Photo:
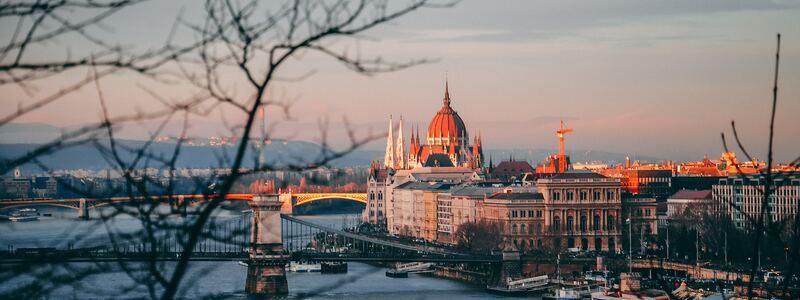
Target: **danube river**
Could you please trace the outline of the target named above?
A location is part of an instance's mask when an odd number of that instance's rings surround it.
[[[348,274],[293,273],[287,272],[290,293],[287,299],[435,299],[440,300],[473,298],[471,299],[505,298],[486,293],[482,288],[455,281],[412,274],[407,278],[389,278],[384,275],[385,269],[374,265],[350,262]],[[82,240],[76,247],[102,243],[106,234],[105,226],[96,221],[77,221],[75,210],[43,207],[39,212],[53,214],[36,221],[19,223],[4,221],[0,222],[0,249],[30,247],[64,247],[72,241]],[[187,288],[183,294],[183,298],[192,299],[213,295],[225,299],[239,299],[246,298],[244,291],[246,268],[235,262],[193,262],[185,281]],[[149,298],[147,289],[142,286],[127,290],[130,286],[138,286],[132,278],[121,270],[112,269],[83,279],[80,284],[60,287],[49,294],[46,298],[90,299],[95,298]],[[357,215],[345,215],[299,216],[305,220],[340,229],[344,223],[352,223]],[[109,224],[118,231],[140,229],[139,220],[128,216],[118,216]],[[0,294],[33,278],[22,276],[0,283]],[[238,212],[222,211],[216,218],[241,218]]]

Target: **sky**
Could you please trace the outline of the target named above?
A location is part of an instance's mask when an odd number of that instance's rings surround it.
[[[367,76],[356,74],[329,58],[310,53],[290,62],[281,75],[287,78],[312,73],[304,80],[278,82],[269,92],[296,101],[289,121],[276,111],[268,111],[267,119],[287,137],[313,141],[319,137],[318,122],[327,118],[335,132],[343,116],[363,133],[386,131],[389,114],[404,117],[407,134],[412,125],[420,126],[423,133],[441,104],[446,77],[449,82],[452,105],[465,122],[471,135],[480,129],[485,149],[558,148],[555,133],[560,119],[575,131],[567,136],[567,149],[599,150],[680,160],[701,159],[705,153],[714,159],[723,151],[720,132],[730,133],[730,122],[735,119],[743,140],[757,157],[764,158],[770,108],[776,32],[783,34],[775,144],[776,158],[786,161],[800,154],[800,1],[487,1],[465,0],[450,8],[424,9],[366,33],[360,40],[340,39],[332,45],[359,50],[362,54],[400,61],[425,58],[435,62],[392,73]],[[122,11],[104,23],[98,34],[135,49],[154,47],[167,39],[176,16],[195,21],[201,13],[195,1],[153,1]],[[168,96],[181,94],[181,87],[161,86],[132,74],[123,74],[102,81],[112,112],[121,114],[135,110],[147,111],[159,105],[142,87],[152,88]],[[92,86],[15,121],[23,123],[41,123],[70,127],[97,121],[101,111]],[[39,91],[32,95],[15,86],[0,85],[0,114],[4,115],[73,79],[85,76],[85,72],[67,74],[38,83]],[[236,114],[222,113],[194,119],[191,132],[198,137],[226,133],[225,124],[242,120]],[[30,52],[33,58],[63,57],[70,51],[80,52],[82,44],[67,38]],[[133,124],[125,128],[124,137],[142,138],[153,124]],[[11,34],[9,26],[0,26],[0,39],[7,41]],[[385,141],[380,138],[365,148],[383,149]],[[344,145],[341,132],[333,135],[334,145]],[[177,40],[190,40],[192,35],[179,30]]]

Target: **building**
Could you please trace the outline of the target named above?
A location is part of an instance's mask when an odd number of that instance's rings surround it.
[[[623,227],[623,239],[632,238],[631,244],[639,247],[640,253],[644,253],[645,249],[653,249],[657,248],[658,223],[657,208],[657,202],[654,197],[647,195],[635,195],[627,193],[623,193],[622,200],[622,216],[626,221],[631,223]],[[630,229],[630,234],[627,233]]]
[[[478,222],[479,210],[482,206],[482,203],[486,197],[499,191],[508,185],[498,183],[490,185],[479,184],[459,185],[447,192],[438,193],[437,204],[437,241],[445,243],[455,243],[454,234],[462,224],[470,222]]]
[[[757,219],[762,208],[763,204],[764,177],[760,175],[739,175],[720,179],[718,183],[712,186],[712,211],[718,213],[731,219],[737,228],[747,230],[752,229],[755,225],[747,219]],[[774,182],[777,186],[767,205],[767,215],[772,222],[785,222],[790,223],[795,219],[800,202],[800,173],[792,172],[790,173],[773,173],[776,178]]]
[[[457,184],[450,183],[419,181],[409,181],[399,185],[393,189],[393,209],[391,226],[388,228],[389,234],[432,240],[437,240],[437,208],[436,197],[439,192],[445,192]]]
[[[536,183],[538,190],[543,196],[543,225],[550,247],[559,250],[566,248],[579,248],[587,250],[620,251],[620,245],[621,187],[619,179],[607,177],[590,171],[575,170],[557,174],[549,178],[538,179]]]
[[[545,250],[545,245],[552,247],[551,241],[546,241],[544,214],[547,208],[544,203],[544,198],[542,194],[537,192],[512,192],[512,188],[489,196],[482,202],[482,209],[481,218],[499,224],[502,229],[503,239],[514,244],[517,249],[524,252],[539,250]]]
[[[660,201],[664,200],[669,196],[673,194],[672,185],[672,170],[656,165],[642,166],[620,167],[600,171],[602,174],[611,177],[620,178],[623,189],[632,194],[638,194],[651,195]]]
[[[396,143],[393,137],[393,123],[390,115],[389,127],[384,162],[384,167],[398,169],[407,169],[421,167],[464,167],[476,170],[484,168],[482,140],[479,131],[471,141],[464,121],[451,106],[451,100],[449,92],[449,84],[446,82],[442,106],[432,119],[429,125],[424,144],[420,137],[418,128],[412,131],[408,152],[406,153],[403,132],[403,123],[401,118]]]
[[[509,160],[500,162],[497,166],[493,166],[489,175],[493,178],[506,181],[515,179],[518,180],[522,179],[525,174],[531,174],[535,172],[535,170],[528,162],[515,160],[513,158],[509,158]]]
[[[667,199],[667,219],[673,219],[677,216],[685,213],[687,208],[701,209],[706,207],[711,201],[711,190],[682,190],[675,193]]]

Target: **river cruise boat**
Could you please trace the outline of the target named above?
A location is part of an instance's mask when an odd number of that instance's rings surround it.
[[[33,221],[38,220],[40,215],[39,214],[37,210],[32,208],[25,208],[19,210],[12,214],[9,218],[10,221],[20,222]]]
[[[289,271],[294,272],[321,272],[322,267],[320,263],[304,262],[290,262],[289,267]]]

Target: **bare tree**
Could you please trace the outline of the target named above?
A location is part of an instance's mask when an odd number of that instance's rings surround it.
[[[741,176],[746,185],[754,185],[761,198],[759,213],[755,216],[749,215],[733,203],[724,203],[737,211],[741,212],[753,228],[750,232],[752,236],[752,258],[750,272],[750,279],[747,291],[749,297],[753,297],[753,281],[758,271],[758,263],[756,257],[761,256],[765,238],[769,237],[785,247],[786,254],[790,261],[784,266],[784,275],[787,280],[784,281],[783,293],[785,297],[788,290],[789,283],[798,270],[797,258],[800,257],[800,236],[797,229],[800,228],[800,214],[795,214],[795,220],[793,225],[777,223],[771,219],[769,206],[778,188],[789,181],[785,180],[791,173],[775,173],[773,169],[775,165],[773,146],[774,142],[775,120],[778,102],[778,86],[780,58],[781,35],[777,33],[777,44],[776,48],[773,84],[766,156],[767,157],[766,166],[763,171],[759,170],[757,178],[751,178],[747,176]],[[735,143],[748,160],[756,161],[741,141],[735,122],[731,121],[731,127]],[[724,148],[726,152],[730,151],[724,132],[721,135]],[[792,166],[796,166],[800,161],[800,156],[788,163]],[[743,174],[741,167],[736,163],[735,168],[739,174]]]
[[[107,233],[111,251],[121,251],[132,246],[145,248],[153,257],[141,264],[119,261],[114,264],[95,262],[86,267],[23,265],[8,271],[0,271],[0,282],[9,282],[27,275],[42,279],[9,291],[14,297],[29,298],[42,297],[64,285],[79,284],[82,279],[113,267],[121,269],[135,283],[118,293],[144,288],[150,298],[173,299],[187,292],[195,280],[187,280],[194,250],[205,240],[233,243],[246,233],[242,229],[221,233],[214,230],[217,221],[214,217],[225,198],[244,176],[275,170],[299,171],[318,168],[348,154],[382,134],[359,134],[344,121],[350,144],[342,149],[333,149],[328,142],[327,123],[321,121],[319,153],[310,161],[299,157],[262,161],[253,156],[255,164],[247,168],[248,152],[257,144],[279,135],[272,126],[261,137],[255,130],[258,114],[268,108],[276,109],[289,119],[292,102],[270,93],[278,81],[305,79],[281,76],[287,65],[313,52],[329,57],[357,73],[369,75],[400,70],[431,61],[415,59],[396,63],[378,56],[367,57],[344,46],[361,39],[364,32],[425,7],[445,7],[452,4],[432,4],[424,0],[415,0],[402,4],[386,1],[312,1],[296,0],[277,5],[256,1],[208,0],[204,2],[200,22],[177,18],[165,45],[158,49],[138,52],[122,46],[110,44],[92,33],[91,28],[100,27],[111,15],[143,1],[53,0],[0,3],[0,19],[15,19],[17,26],[9,42],[0,49],[0,85],[17,85],[31,96],[32,100],[20,103],[16,111],[0,118],[0,127],[84,88],[94,88],[102,114],[100,121],[66,133],[22,156],[0,161],[0,174],[24,164],[33,164],[46,171],[51,169],[40,160],[41,156],[79,145],[92,145],[124,180],[124,185],[102,195],[79,187],[72,187],[74,192],[88,198],[106,198],[119,193],[129,197],[135,204],[114,204],[94,222]],[[193,193],[203,195],[202,204],[188,209],[188,203],[174,194],[176,164],[185,147],[192,116],[202,116],[234,110],[233,122],[228,129],[238,139],[231,153],[220,154],[217,161],[220,171],[209,178],[197,179]],[[192,87],[192,92],[180,99],[169,99],[145,84],[137,85],[163,105],[155,110],[112,116],[108,107],[112,101],[104,95],[103,79],[122,73],[137,74],[157,85],[184,84]],[[69,34],[77,35],[93,47],[92,52],[79,57],[51,58],[43,61],[28,57],[30,46],[49,43]],[[145,121],[158,123],[147,142],[131,144],[118,139],[120,125]],[[51,94],[39,95],[35,86],[54,76],[84,70],[87,75]],[[153,150],[156,139],[175,119],[182,124],[171,154]],[[183,251],[176,263],[165,263],[155,259],[155,253],[172,242]],[[138,220],[141,228],[132,232],[121,230],[112,224],[118,216],[132,216]],[[179,29],[186,30],[196,39],[188,43],[176,46],[171,35]],[[166,178],[140,171],[147,168],[165,170]],[[184,218],[174,218],[174,213],[191,209],[194,213]],[[77,21],[68,14],[77,12],[85,18]],[[35,293],[21,294],[33,286]],[[160,204],[169,203],[168,212]],[[78,237],[74,243],[85,242]]]

